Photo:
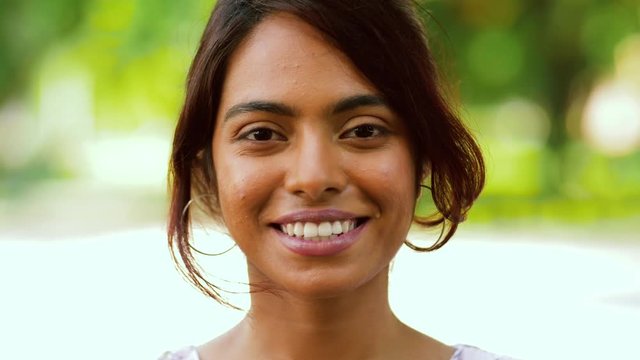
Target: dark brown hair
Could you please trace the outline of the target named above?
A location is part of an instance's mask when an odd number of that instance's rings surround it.
[[[209,216],[219,219],[216,178],[212,160],[211,145],[215,123],[228,61],[233,52],[259,22],[271,13],[284,12],[294,15],[316,28],[331,43],[348,57],[359,71],[378,89],[389,105],[407,125],[416,172],[416,188],[426,179],[438,212],[426,217],[415,217],[414,222],[429,227],[439,225],[443,226],[443,233],[432,247],[422,248],[406,242],[413,250],[432,251],[444,245],[451,237],[482,189],[485,175],[483,159],[478,145],[443,96],[434,62],[428,48],[422,24],[418,19],[413,3],[408,0],[218,0],[203,35],[188,76],[185,102],[176,128],[170,165],[171,203],[168,226],[168,238],[174,260],[183,274],[198,288],[207,295],[226,304],[220,293],[221,289],[206,279],[195,260],[190,240],[190,201],[204,195]]]

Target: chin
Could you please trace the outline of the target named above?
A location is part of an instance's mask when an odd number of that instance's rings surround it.
[[[352,294],[361,290],[374,286],[380,282],[374,280],[387,275],[385,268],[375,272],[360,272],[356,271],[346,275],[343,273],[338,275],[329,271],[325,272],[319,271],[315,271],[305,276],[299,276],[282,283],[289,285],[282,288],[287,293],[298,298],[312,300],[326,300],[335,299]],[[381,283],[384,287],[386,283]]]

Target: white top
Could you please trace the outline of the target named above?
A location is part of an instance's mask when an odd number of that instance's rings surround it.
[[[455,350],[451,360],[514,360],[508,357],[500,356],[487,352],[475,347],[467,345],[458,344],[453,346]],[[162,355],[158,360],[200,360],[195,347],[191,346],[179,350],[175,352],[168,352]]]

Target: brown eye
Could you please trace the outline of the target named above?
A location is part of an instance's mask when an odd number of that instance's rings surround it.
[[[371,125],[364,125],[358,127],[354,129],[354,135],[357,137],[361,138],[374,136],[374,133],[375,135],[377,129],[373,128],[375,127]]]
[[[247,140],[258,141],[282,140],[284,138],[273,130],[266,128],[258,128],[249,131],[242,136]]]
[[[343,135],[343,138],[359,138],[364,139],[369,138],[378,137],[387,133],[386,129],[374,125],[368,124],[364,124],[355,127],[348,131]]]
[[[248,136],[252,139],[259,141],[264,141],[272,139],[273,133],[271,130],[265,129],[259,129],[254,131]]]

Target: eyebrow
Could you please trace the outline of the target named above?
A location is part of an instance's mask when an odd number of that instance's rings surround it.
[[[370,106],[387,106],[387,103],[379,96],[371,94],[359,94],[361,95],[356,95],[345,98],[336,103],[330,113],[333,115],[346,112],[355,109],[359,107]]]
[[[265,112],[285,116],[294,117],[299,113],[296,109],[283,103],[270,101],[256,100],[237,104],[232,106],[225,114],[224,121],[241,114],[253,112]],[[342,99],[332,106],[328,112],[330,115],[335,115],[353,110],[359,107],[370,106],[387,106],[387,103],[379,96],[371,94],[359,94]]]
[[[263,101],[258,100],[256,101],[251,101],[237,104],[231,107],[226,113],[224,119],[226,121],[233,117],[243,113],[256,112],[265,112],[272,113],[278,115],[291,116],[295,116],[297,113],[297,111],[289,106],[279,102]]]

